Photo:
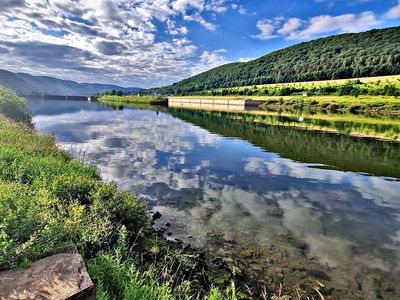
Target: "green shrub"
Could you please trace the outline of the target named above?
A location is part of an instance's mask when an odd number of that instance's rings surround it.
[[[16,96],[11,90],[4,88],[0,88],[0,114],[15,121],[29,123],[31,122],[31,114],[26,110],[25,105],[25,100],[22,98]]]

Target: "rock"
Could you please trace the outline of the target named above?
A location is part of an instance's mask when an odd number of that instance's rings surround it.
[[[16,299],[20,300],[41,299],[69,299],[67,300],[85,299],[90,300],[95,299],[93,283],[87,272],[83,261],[79,253],[75,252],[63,253],[50,256],[39,260],[31,264],[31,266],[25,269],[21,268],[16,268],[0,272],[0,299],[5,299],[9,300]]]
[[[153,214],[152,219],[154,221],[159,219],[163,216],[162,215],[161,213],[157,211],[157,212]]]

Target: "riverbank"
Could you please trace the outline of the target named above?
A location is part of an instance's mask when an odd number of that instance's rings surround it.
[[[202,253],[192,250],[182,243],[168,241],[152,228],[152,220],[148,214],[146,203],[137,200],[134,194],[124,191],[119,191],[115,183],[103,183],[96,168],[84,165],[81,161],[74,160],[66,153],[57,148],[52,135],[39,135],[30,122],[30,114],[23,109],[24,101],[6,90],[0,89],[0,104],[8,103],[7,107],[15,106],[12,111],[0,106],[0,206],[1,216],[0,239],[0,270],[21,266],[26,266],[41,258],[76,247],[84,259],[89,273],[95,283],[97,299],[168,299],[196,297],[204,299],[235,299],[240,292],[235,286],[233,274],[224,262],[214,263]]]
[[[120,104],[157,104],[161,105],[167,101],[167,98],[160,97],[146,96],[132,96],[134,95],[128,96],[107,95],[103,95],[105,96],[102,96],[97,99],[99,102],[106,103],[112,103],[117,105]]]
[[[169,97],[172,99],[190,99],[223,100],[236,100],[240,101],[245,100],[255,100],[264,102],[261,107],[265,109],[272,109],[277,110],[288,109],[300,111],[318,111],[334,113],[342,113],[346,112],[353,113],[395,115],[400,115],[400,99],[394,96],[371,96],[367,95],[363,96],[337,96],[333,95],[321,96],[310,96],[294,95],[292,96],[201,96]]]

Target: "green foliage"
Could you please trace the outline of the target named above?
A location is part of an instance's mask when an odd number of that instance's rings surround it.
[[[110,95],[101,96],[98,100],[101,102],[107,103],[122,104],[137,103],[141,103],[146,104],[144,103],[158,102],[166,100],[165,98],[161,98],[152,96],[134,96]]]
[[[126,237],[126,228],[122,227],[119,233],[119,237],[115,246],[112,250],[105,252],[99,252],[93,260],[89,261],[88,270],[96,282],[96,294],[101,295],[101,299],[144,299],[175,299],[172,295],[172,289],[166,284],[159,283],[151,270],[146,272],[139,272],[135,261],[127,250],[126,246],[127,242]]]
[[[16,96],[11,90],[4,88],[0,88],[0,117],[1,115],[14,120],[20,122],[30,123],[31,119],[31,114],[25,110],[25,100],[22,98]]]
[[[312,81],[336,79],[366,77],[400,74],[400,32],[399,27],[395,27],[354,34],[343,34],[320,39],[295,45],[282,50],[276,51],[253,61],[242,63],[233,63],[221,66],[166,87],[148,90],[149,94],[156,92],[161,94],[182,95],[198,94],[205,91],[225,88],[275,83]],[[247,95],[254,94],[254,89],[240,92]],[[283,95],[289,91],[284,90],[279,92]]]

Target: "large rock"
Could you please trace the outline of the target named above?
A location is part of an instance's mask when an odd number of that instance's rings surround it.
[[[35,299],[94,299],[94,291],[93,284],[87,272],[83,261],[80,255],[75,252],[70,253],[64,253],[51,256],[44,258],[32,263],[30,267],[25,269],[21,268],[11,269],[6,271],[0,272],[0,300],[16,299],[20,300]]]

